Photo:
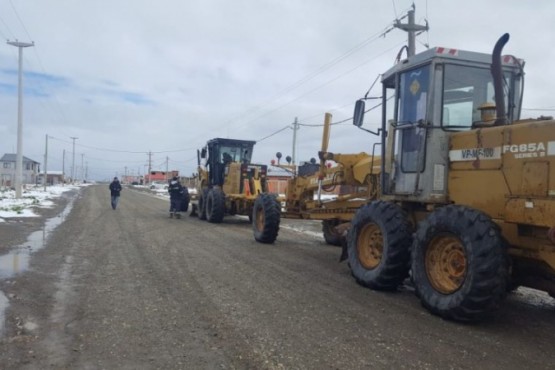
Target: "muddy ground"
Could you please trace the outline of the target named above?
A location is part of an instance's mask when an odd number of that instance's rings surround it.
[[[520,290],[510,296],[494,318],[486,323],[466,325],[445,321],[424,311],[409,285],[394,293],[375,292],[357,285],[345,263],[338,263],[340,250],[324,243],[321,237],[291,229],[298,228],[297,221],[285,221],[275,245],[258,244],[253,240],[251,227],[245,219],[232,217],[217,226],[188,216],[178,220],[168,218],[168,202],[131,189],[124,189],[119,208],[115,211],[110,208],[107,186],[91,186],[81,190],[67,215],[61,216],[60,225],[45,235],[42,247],[32,246],[28,268],[0,279],[0,290],[6,298],[0,345],[0,369],[404,369],[548,369],[555,360],[554,343],[555,309],[552,299],[544,295]],[[71,198],[66,195],[54,209],[43,210],[41,218],[14,220],[0,225],[0,253],[9,255],[15,246],[24,247],[28,234],[41,230],[42,224],[60,214]],[[318,231],[319,225],[305,223],[304,229]]]

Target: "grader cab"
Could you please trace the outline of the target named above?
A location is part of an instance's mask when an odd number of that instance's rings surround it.
[[[279,212],[279,208],[274,198],[268,193],[267,177],[267,166],[251,163],[252,154],[255,141],[216,138],[207,142],[206,146],[198,151],[198,167],[199,177],[197,193],[199,194],[198,205],[198,215],[200,219],[213,223],[221,223],[225,215],[245,215],[252,219],[253,207],[258,196],[263,195],[267,200],[268,214]],[[271,217],[265,222],[273,222]]]
[[[520,285],[541,289],[555,296],[555,121],[550,117],[520,120],[523,80],[523,61],[512,56],[502,56],[501,52],[509,37],[507,33],[497,43],[491,55],[452,49],[434,48],[411,57],[396,65],[383,75],[382,87],[381,158],[380,197],[356,211],[348,237],[348,260],[353,275],[359,283],[377,290],[395,290],[410,275],[423,305],[433,313],[448,319],[472,321],[488,317],[499,306],[508,291]],[[355,107],[354,124],[361,127],[364,117],[364,101],[360,100]]]

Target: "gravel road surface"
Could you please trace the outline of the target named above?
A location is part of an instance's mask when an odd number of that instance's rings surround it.
[[[345,263],[338,263],[340,249],[324,244],[322,238],[290,229],[299,221],[285,221],[274,246],[255,243],[249,221],[236,217],[226,218],[222,224],[215,225],[187,216],[179,220],[168,218],[168,201],[128,188],[124,189],[117,211],[110,208],[107,185],[85,187],[79,193],[60,199],[57,208],[44,213],[41,218],[0,224],[0,252],[8,254],[32,232],[41,231],[41,221],[59,217],[59,225],[45,235],[42,246],[31,253],[27,269],[7,276],[0,275],[0,288],[6,300],[0,342],[0,369],[524,369],[549,369],[555,361],[555,306],[550,298],[520,291],[510,296],[494,319],[486,323],[466,325],[445,321],[424,311],[409,285],[394,293],[375,292],[357,285]]]

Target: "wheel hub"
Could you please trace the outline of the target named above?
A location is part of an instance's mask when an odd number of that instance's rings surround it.
[[[432,239],[426,252],[425,261],[426,271],[430,282],[435,289],[444,294],[450,294],[458,290],[463,285],[467,269],[467,263],[466,254],[462,243],[459,238],[450,234],[448,235],[440,235]]]
[[[377,224],[371,223],[363,227],[359,235],[357,242],[357,248],[358,258],[361,264],[367,269],[374,269],[380,264],[383,252],[383,236],[380,228]]]

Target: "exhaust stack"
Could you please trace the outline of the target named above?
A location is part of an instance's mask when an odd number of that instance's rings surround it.
[[[503,76],[501,56],[502,49],[508,41],[510,36],[506,32],[496,43],[492,55],[491,71],[494,85],[495,101],[497,117],[494,126],[506,125],[509,124],[506,111],[503,89]]]

